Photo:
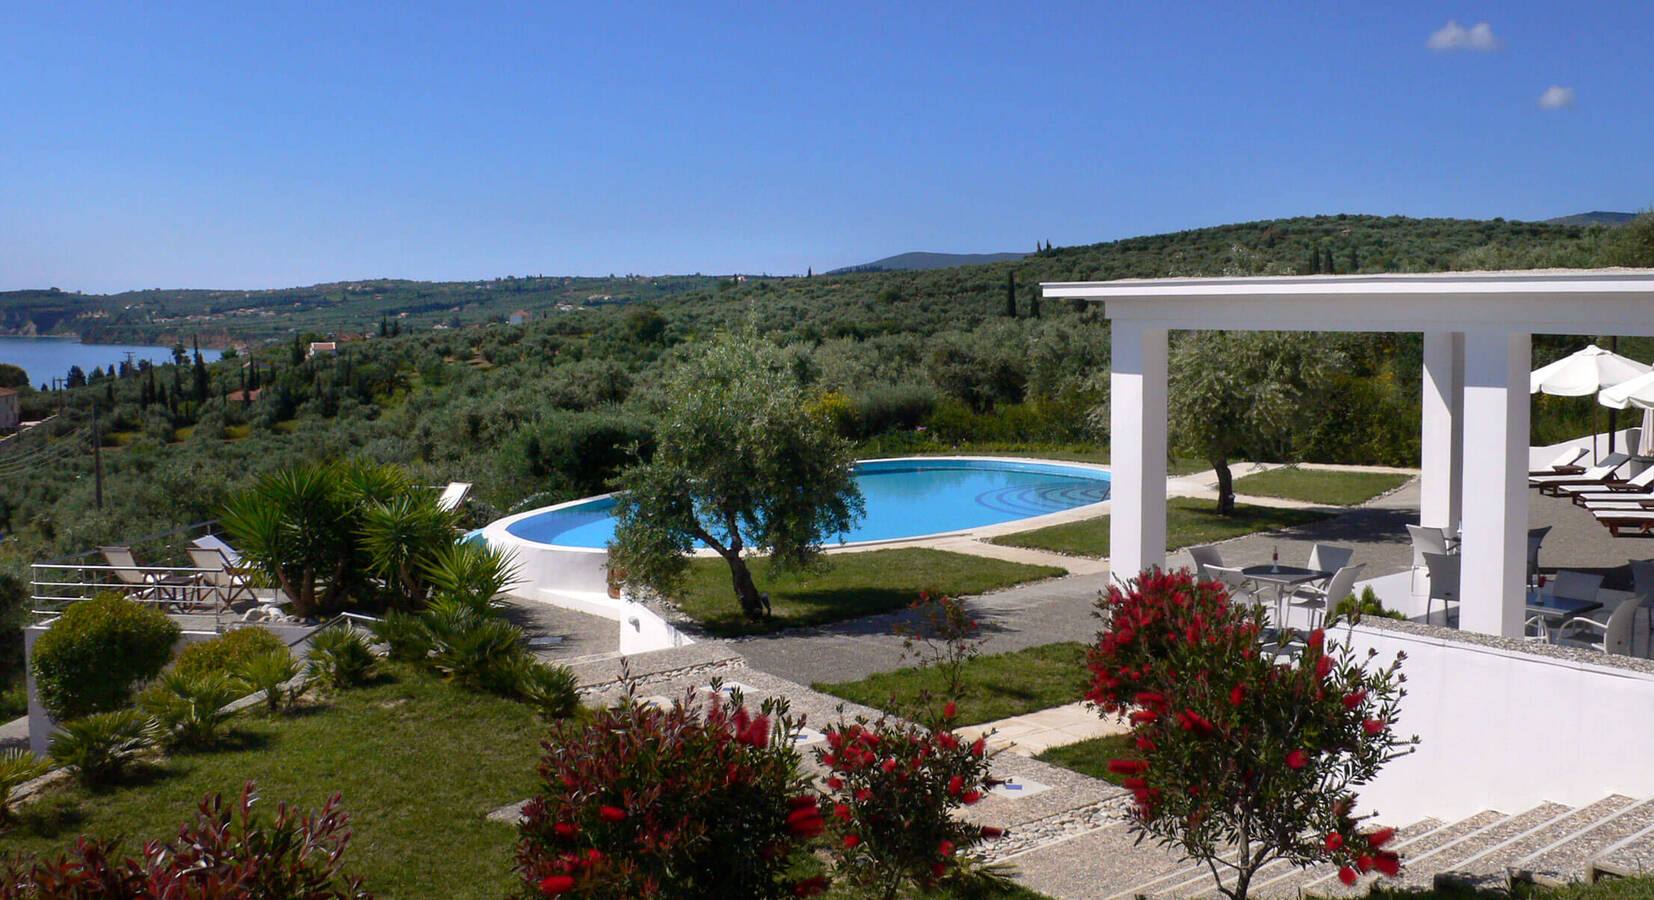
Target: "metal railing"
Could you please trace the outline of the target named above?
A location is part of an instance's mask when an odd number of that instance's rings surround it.
[[[155,606],[173,616],[212,617],[216,628],[222,625],[225,616],[234,612],[234,604],[265,599],[241,573],[232,570],[199,568],[193,565],[115,565],[106,560],[99,548],[32,564],[32,613],[38,622],[54,618],[72,603],[106,593],[117,593],[134,601]],[[118,545],[126,549],[143,548],[143,555],[171,561],[179,558],[190,541],[214,533],[217,520],[208,520],[138,538]]]

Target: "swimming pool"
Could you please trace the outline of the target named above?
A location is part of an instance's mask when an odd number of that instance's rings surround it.
[[[1109,472],[1099,467],[1001,459],[957,458],[907,458],[857,462],[855,478],[865,500],[866,514],[847,534],[828,536],[827,545],[892,540],[979,528],[1053,513],[1101,502],[1109,497]],[[612,513],[616,502],[612,495],[577,501],[517,516],[503,523],[505,532],[520,540],[562,547],[603,549],[613,537],[615,524]]]

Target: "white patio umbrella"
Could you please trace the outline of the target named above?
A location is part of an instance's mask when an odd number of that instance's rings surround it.
[[[1636,454],[1643,457],[1654,456],[1654,370],[1598,392],[1599,403],[1614,409],[1641,408],[1644,412],[1639,444],[1635,449]]]
[[[1560,396],[1582,396],[1594,394],[1654,371],[1654,367],[1636,361],[1592,344],[1583,349],[1534,371],[1530,375],[1530,393],[1544,393]]]

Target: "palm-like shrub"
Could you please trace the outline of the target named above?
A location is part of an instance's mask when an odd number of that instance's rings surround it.
[[[232,672],[245,686],[255,692],[263,692],[269,713],[279,712],[284,698],[283,686],[298,676],[303,668],[287,647],[281,647],[241,660]],[[286,700],[290,705],[303,690],[303,686],[296,686],[286,693]]]
[[[480,612],[458,600],[441,600],[431,606],[424,618],[432,643],[430,664],[451,681],[463,687],[505,694],[512,693],[517,685],[517,662],[524,652],[522,647],[523,633],[517,626],[484,612]]]
[[[0,824],[9,821],[14,790],[23,784],[44,774],[50,768],[46,762],[27,750],[13,748],[0,753]]]
[[[424,662],[433,648],[430,634],[421,615],[392,610],[371,626],[372,636],[387,646],[387,654],[391,659],[403,662]]]
[[[518,582],[515,560],[511,554],[496,550],[479,541],[450,542],[433,553],[426,572],[438,599],[459,602],[480,612],[494,608],[496,597]]]
[[[566,666],[541,662],[526,653],[521,653],[514,667],[515,693],[535,708],[543,718],[550,720],[568,718],[579,708],[578,683],[573,671]]]
[[[42,703],[54,719],[65,720],[116,709],[129,702],[134,684],[155,676],[168,661],[181,630],[161,611],[111,593],[71,604],[36,643],[31,659]]]
[[[422,609],[430,590],[429,568],[437,553],[454,545],[456,518],[453,513],[440,507],[435,496],[428,491],[405,492],[386,501],[369,505],[363,511],[359,537],[371,560],[371,571],[385,582],[392,607],[410,610]]]
[[[352,627],[339,627],[320,630],[312,636],[308,657],[308,671],[311,676],[333,687],[347,687],[364,683],[372,677],[376,669],[377,659],[362,632]]]
[[[194,675],[173,670],[162,674],[155,684],[142,694],[140,704],[155,720],[160,736],[171,747],[183,749],[202,749],[214,743],[224,723],[232,714],[226,707],[245,694],[245,686],[228,675],[218,672]]]
[[[278,470],[260,479],[254,487],[230,499],[222,518],[223,525],[241,549],[243,560],[278,584],[293,604],[293,613],[306,617],[332,613],[342,606],[350,581],[348,577],[354,557],[351,499],[340,485],[340,470],[334,465],[311,464]]]
[[[61,724],[54,734],[50,757],[57,764],[67,767],[81,784],[89,788],[100,788],[120,777],[137,756],[149,748],[154,741],[154,724],[150,717],[135,709],[121,710],[95,714]]]

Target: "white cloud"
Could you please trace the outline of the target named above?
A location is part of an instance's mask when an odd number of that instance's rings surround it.
[[[1491,52],[1501,48],[1502,43],[1493,33],[1490,25],[1486,22],[1478,23],[1467,29],[1451,19],[1447,25],[1431,34],[1427,42],[1427,47],[1439,51],[1466,49],[1484,52]]]
[[[1538,105],[1543,109],[1560,109],[1573,107],[1577,92],[1571,87],[1552,85],[1539,96]]]

